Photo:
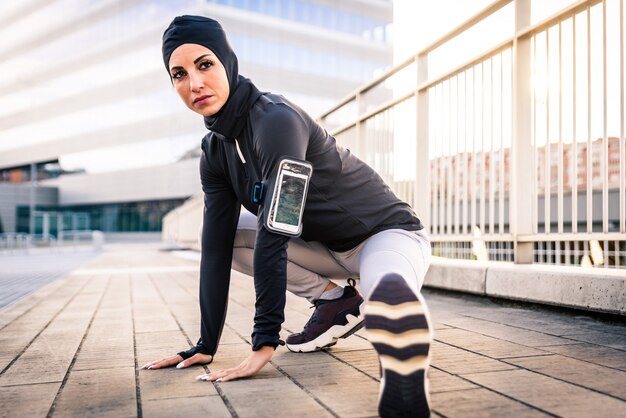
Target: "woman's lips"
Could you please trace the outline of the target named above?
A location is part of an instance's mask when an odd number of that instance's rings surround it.
[[[206,96],[201,96],[197,98],[194,100],[194,104],[199,105],[207,104],[208,102],[213,96],[212,96],[204,95]]]

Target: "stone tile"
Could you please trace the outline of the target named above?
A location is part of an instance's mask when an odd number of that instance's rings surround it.
[[[278,347],[271,361],[280,367],[285,366],[297,365],[304,363],[308,364],[331,363],[338,361],[324,350],[308,353],[294,353],[289,351],[283,347]],[[342,355],[349,355],[350,352],[346,352],[342,353],[337,353],[338,358]]]
[[[64,287],[69,286],[68,279],[59,279],[47,285],[46,285],[34,293],[0,310],[0,330],[2,329],[15,320],[26,314],[40,304],[48,300],[55,299],[58,293],[62,291]]]
[[[550,415],[548,415],[489,390],[477,387],[476,389],[440,392],[431,394],[431,408],[437,413],[449,418],[453,418],[457,417],[461,418],[470,417],[476,418],[485,417],[501,417],[505,416],[520,417],[545,417]]]
[[[158,304],[155,303],[154,312],[145,311],[135,312],[135,329],[137,333],[145,333],[165,331],[172,331],[180,329],[174,320],[168,310],[161,309]]]
[[[134,367],[134,354],[132,346],[129,348],[125,345],[116,346],[109,344],[103,347],[90,348],[86,351],[81,350],[72,370],[96,370],[123,367]]]
[[[286,377],[283,377],[261,381],[257,380],[236,380],[218,384],[239,417],[244,418],[266,418],[299,416],[306,417],[324,417],[332,415],[303,390]],[[337,411],[339,416],[345,416]]]
[[[188,342],[182,333],[178,330],[174,331],[169,331],[142,333],[137,333],[135,337],[137,348],[137,363],[140,368],[145,364],[160,359],[170,357],[183,350],[189,348]]]
[[[573,334],[567,335],[567,338],[577,341],[591,343],[617,349],[619,350],[626,351],[626,335],[610,333],[601,331],[597,332],[590,332],[578,334]]]
[[[589,326],[590,329],[601,329],[605,332],[607,332],[615,334],[626,335],[626,325],[622,324],[609,324],[605,323],[592,319],[589,320],[594,324]]]
[[[476,373],[500,370],[508,370],[515,369],[516,367],[488,357],[435,341],[432,346],[431,364],[437,368],[452,374]]]
[[[380,378],[380,372],[378,355],[374,349],[368,349],[370,350],[347,351],[342,351],[336,352],[329,350],[332,355],[340,359],[377,380]]]
[[[551,346],[543,347],[544,350],[555,353],[600,365],[626,371],[626,355],[623,351],[614,349],[609,347],[601,346],[589,343],[581,343],[579,344],[571,344],[559,346]]]
[[[503,324],[472,318],[456,318],[445,321],[445,324],[455,327],[478,333],[514,343],[524,345],[531,347],[538,347],[550,345],[561,345],[575,342],[571,340],[534,331],[522,329]]]
[[[549,354],[544,351],[492,337],[461,329],[450,328],[439,330],[434,337],[439,341],[455,346],[490,357],[498,359],[510,357],[532,356],[536,355]]]
[[[505,360],[517,366],[545,374],[552,377],[592,389],[621,398],[626,400],[626,372],[621,371],[558,355],[548,355],[550,356],[526,357]]]
[[[130,300],[123,301],[129,306],[122,309],[103,309],[102,304],[94,319],[74,365],[72,370],[94,370],[107,368],[134,367],[134,348],[132,322],[130,306]],[[105,298],[112,296],[108,290]],[[114,292],[119,296],[119,292]]]
[[[52,404],[60,386],[60,383],[34,384],[5,387],[0,388],[0,417],[4,418],[15,417],[45,417],[47,414]]]
[[[367,337],[364,338],[360,336],[356,335],[352,335],[347,338],[338,340],[336,345],[329,348],[328,351],[334,353],[357,350],[359,351],[364,350],[373,349],[372,344],[368,341]],[[367,335],[367,332],[364,333]]]
[[[96,371],[72,371],[56,403],[55,416],[72,417],[135,417],[137,413],[137,405],[135,387],[135,373],[134,368],[125,367],[114,369],[108,369]]]
[[[44,299],[29,311],[20,317],[6,324],[0,332],[0,355],[15,357],[26,347],[54,316],[58,314],[64,306],[80,288],[82,284],[69,282],[64,287],[53,293],[49,299]]]
[[[9,365],[11,361],[16,357],[12,356],[8,356],[0,355],[0,372],[2,369],[3,371],[5,367]]]
[[[379,383],[342,362],[309,365],[305,364],[282,367],[283,370],[338,415],[342,417],[360,417],[377,415],[377,402],[379,390]],[[349,399],[358,401],[356,402],[345,402]]]
[[[239,344],[243,342],[242,338],[229,327],[225,327],[222,333],[220,340],[220,347],[224,345],[233,344]],[[198,324],[188,328],[199,330],[200,327],[198,322]]]
[[[26,351],[0,378],[0,386],[31,384],[53,382],[61,382],[74,356],[80,342],[81,335],[76,336],[71,334],[57,335],[53,339],[43,335],[34,342]]]
[[[514,308],[504,309],[500,308],[494,315],[494,309],[480,310],[473,310],[468,317],[498,322],[524,329],[556,336],[561,336],[570,333],[580,333],[578,332],[589,330],[592,324],[584,318],[580,318],[558,314],[556,315],[551,312],[544,311],[538,312],[526,309]]]
[[[431,394],[435,393],[457,391],[478,388],[478,386],[459,377],[433,367],[428,368],[428,375],[430,382],[430,392]]]
[[[505,371],[471,374],[466,374],[464,377],[478,384],[556,415],[572,417],[608,416],[623,416],[626,411],[626,403],[611,397],[583,388],[526,370]]]
[[[204,396],[157,400],[152,400],[142,401],[142,414],[144,418],[177,418],[200,417],[230,418],[231,415],[220,397],[216,395],[214,396]]]
[[[31,383],[37,383],[58,382],[62,380],[78,348],[106,284],[106,281],[90,281],[82,290],[35,340],[24,353],[0,378],[0,386],[15,385]]]
[[[140,390],[142,402],[145,400],[168,399],[216,395],[217,391],[212,383],[196,380],[197,376],[205,373],[203,366],[192,366],[184,369],[168,368],[156,370],[139,370],[139,378]]]

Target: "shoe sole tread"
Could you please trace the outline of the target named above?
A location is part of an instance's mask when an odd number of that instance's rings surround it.
[[[396,274],[389,274],[381,279],[372,291],[365,308],[364,322],[368,335],[381,360],[381,388],[379,400],[379,413],[381,417],[429,417],[430,413],[425,372],[428,366],[431,338],[430,329],[426,306],[419,296],[414,293],[403,278]],[[367,309],[371,301],[373,309]],[[398,313],[399,308],[402,312]]]

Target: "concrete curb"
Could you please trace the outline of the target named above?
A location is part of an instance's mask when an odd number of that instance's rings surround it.
[[[511,263],[479,262],[433,257],[433,261],[426,276],[424,286],[502,298],[616,314],[626,315],[626,273],[622,271],[575,267],[540,265],[515,265]]]

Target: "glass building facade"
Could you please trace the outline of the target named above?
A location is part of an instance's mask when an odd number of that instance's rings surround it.
[[[61,227],[65,231],[98,230],[104,232],[156,232],[161,231],[161,220],[171,210],[183,203],[184,199],[171,199],[158,201],[113,203],[97,205],[84,205],[57,207],[37,207],[37,214],[42,215],[47,213],[49,226],[48,231],[52,236],[57,236]],[[22,233],[29,233],[30,211],[29,206],[17,206],[17,227],[15,232]],[[34,226],[36,235],[41,235],[44,229],[43,216],[36,216]]]

